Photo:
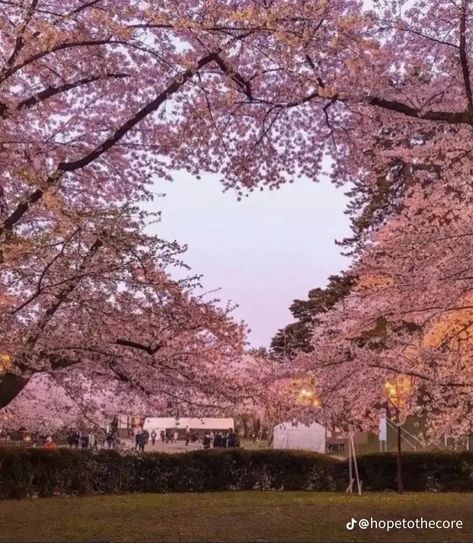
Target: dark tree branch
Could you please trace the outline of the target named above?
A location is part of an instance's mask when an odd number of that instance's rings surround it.
[[[35,54],[16,65],[8,67],[6,65],[0,74],[0,83],[1,83],[23,68],[46,56],[59,51],[79,47],[107,45],[127,45],[127,42],[122,40],[113,40],[110,38],[100,40],[86,40],[78,42],[67,42],[56,45],[50,49],[41,51]]]
[[[34,14],[39,0],[33,0],[30,6],[27,11],[24,22],[16,38],[15,45],[13,50],[10,56],[6,62],[4,67],[2,71],[7,69],[12,66],[21,50],[25,44],[24,37],[24,33],[30,22]]]
[[[473,96],[470,75],[470,71],[468,59],[466,37],[466,23],[469,0],[462,0],[460,23],[460,38],[459,42],[460,48],[460,61],[464,83],[466,99],[467,99],[468,110],[473,113]]]
[[[369,368],[380,369],[390,371],[396,374],[400,375],[400,374],[409,376],[417,378],[423,381],[431,381],[434,379],[430,376],[427,376],[414,371],[405,370],[401,370],[398,368],[387,365],[381,364],[368,364]],[[473,387],[473,384],[469,383],[462,383],[451,381],[437,383],[441,387],[448,388],[452,387],[457,388],[469,388]]]
[[[159,95],[140,110],[131,118],[122,125],[106,140],[103,143],[88,154],[77,160],[69,162],[63,162],[59,164],[58,169],[64,172],[71,172],[85,167],[97,159],[117,143],[131,130],[144,119],[155,111],[171,96],[175,93],[202,68],[216,59],[218,53],[210,53],[199,60],[194,68],[189,68],[179,76],[162,92]]]
[[[57,87],[49,86],[31,97],[22,101],[18,104],[17,109],[20,110],[27,108],[60,94],[79,87],[108,78],[118,79],[127,77],[127,74],[121,73],[109,73],[104,76],[100,75],[80,79]]]
[[[2,377],[0,377],[0,409],[6,407],[25,387],[28,383],[31,377],[22,376],[11,373],[7,373]]]
[[[90,0],[84,4],[79,6],[70,12],[67,16],[76,15],[81,12],[89,8],[94,6],[102,1],[103,0]]]
[[[38,280],[35,291],[23,302],[18,306],[11,311],[11,314],[14,315],[22,310],[41,295],[43,291],[43,282],[46,275],[50,269],[55,263],[58,260],[62,257],[66,248],[67,243],[71,241],[76,234],[81,230],[78,227],[65,241],[58,252],[46,265],[42,271]]]
[[[248,81],[236,71],[231,68],[221,57],[218,53],[215,57],[215,61],[216,63],[224,74],[229,76],[231,79],[237,83],[243,92],[248,98],[251,102],[253,98],[252,92],[251,83]]]
[[[464,124],[473,125],[473,112],[469,111],[450,112],[436,111],[423,111],[420,109],[412,107],[405,103],[394,100],[389,100],[372,96],[367,99],[367,102],[371,105],[403,114],[404,115],[421,120],[446,122],[452,124]]]
[[[66,172],[70,173],[83,168],[94,162],[115,145],[121,141],[126,134],[148,116],[158,110],[161,105],[171,96],[175,93],[202,68],[216,59],[218,52],[212,52],[200,59],[194,68],[189,68],[179,76],[163,91],[153,100],[140,110],[131,118],[124,123],[107,139],[103,143],[81,158],[70,162],[61,162],[58,166],[56,171],[47,178],[44,184],[44,188],[37,189],[29,195],[26,199],[19,203],[16,209],[8,216],[0,227],[0,236],[14,227],[22,218],[28,210],[31,205],[41,200],[46,190],[57,183]]]
[[[122,346],[131,348],[143,351],[152,356],[156,354],[163,346],[163,344],[159,344],[153,347],[144,345],[137,342],[132,341],[123,339],[117,339],[115,344]]]
[[[6,232],[11,231],[16,223],[20,221],[31,205],[39,201],[43,196],[46,189],[55,185],[63,175],[63,172],[57,171],[48,177],[44,185],[45,189],[37,189],[30,194],[26,199],[19,203],[15,209],[4,221],[0,228],[0,236],[4,235]]]
[[[103,245],[103,242],[99,237],[91,246],[78,269],[79,275],[75,277],[56,295],[56,299],[47,309],[42,317],[37,324],[35,332],[28,337],[25,342],[25,350],[30,351],[36,344],[41,334],[51,319],[62,305],[69,297],[79,284],[81,279],[80,272],[84,271],[91,260]]]

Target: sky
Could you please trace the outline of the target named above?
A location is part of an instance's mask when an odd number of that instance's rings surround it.
[[[173,182],[157,181],[154,187],[155,193],[165,193],[165,197],[156,199],[152,207],[162,212],[162,221],[153,227],[153,232],[170,241],[175,240],[190,247],[183,258],[195,274],[203,274],[203,284],[206,289],[221,289],[217,296],[223,301],[229,300],[239,306],[233,315],[239,320],[244,320],[250,328],[249,340],[252,347],[269,346],[271,339],[278,329],[293,321],[289,307],[295,298],[305,298],[311,288],[324,286],[329,275],[340,271],[348,266],[348,259],[340,255],[340,248],[335,245],[334,240],[344,238],[349,232],[349,222],[344,212],[347,200],[341,189],[337,189],[326,180],[317,183],[303,179],[272,191],[253,192],[239,202],[234,192],[224,191],[216,176],[205,175],[199,180],[186,173],[178,172]]]

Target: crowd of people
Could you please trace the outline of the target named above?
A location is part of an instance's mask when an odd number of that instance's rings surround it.
[[[89,449],[96,450],[105,448],[112,449],[116,448],[118,441],[118,435],[108,431],[105,435],[101,434],[98,437],[93,431],[71,431],[67,437],[67,444],[72,448],[79,448],[85,450]]]
[[[144,452],[145,448],[149,441],[150,435],[148,431],[141,428],[138,428],[135,433],[135,450],[139,452]]]
[[[231,428],[228,431],[215,433],[211,432],[204,435],[203,443],[204,449],[209,449],[212,445],[214,449],[226,448],[236,448],[240,447],[240,439],[237,433]]]
[[[58,445],[51,435],[43,434],[36,432],[28,433],[23,428],[20,430],[11,432],[0,431],[0,443],[5,444],[12,444],[12,446],[20,446],[40,447],[48,449],[54,449],[58,447]]]
[[[191,443],[200,446],[206,450],[211,448],[218,449],[240,447],[240,437],[231,427],[226,431],[211,431],[199,432],[188,427],[181,429],[154,429],[150,432],[141,425],[138,425],[129,429],[129,436],[133,439],[132,446],[136,452],[143,453],[149,444],[154,448],[160,442],[164,444],[176,444],[179,440],[187,446]],[[100,430],[96,433],[93,429],[81,430],[73,429],[65,434],[59,435],[54,438],[50,435],[29,434],[28,439],[33,447],[40,447],[51,449],[66,445],[72,448],[85,450],[114,449],[119,447],[118,421],[114,419],[104,431]],[[10,435],[5,438],[2,434],[3,439],[9,439]]]
[[[186,427],[184,437],[185,445],[200,443],[204,449],[236,448],[240,446],[240,439],[237,433],[231,427],[228,431],[220,432],[206,431],[201,437],[197,431],[193,431],[188,427]],[[140,452],[144,452],[150,441],[153,448],[158,440],[164,444],[176,444],[179,440],[179,433],[177,429],[159,430],[159,437],[155,428],[150,432],[139,425],[139,427],[134,428],[134,450]]]

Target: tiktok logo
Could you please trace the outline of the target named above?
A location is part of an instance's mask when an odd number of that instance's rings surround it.
[[[351,521],[347,522],[346,527],[346,529],[350,531],[354,529],[357,523],[356,519],[352,518]]]

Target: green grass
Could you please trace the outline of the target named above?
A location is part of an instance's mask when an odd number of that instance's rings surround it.
[[[297,542],[320,541],[383,541],[398,542],[473,541],[473,494],[433,494],[409,493],[401,496],[391,493],[373,493],[362,496],[328,493],[293,492],[223,492],[195,494],[150,494],[69,498],[54,498],[0,502],[0,541],[190,541],[255,542],[260,541]],[[414,519],[421,516],[427,519],[464,520],[463,530],[395,530],[388,533],[378,530],[361,530],[347,531],[345,525],[351,518],[400,519]]]

